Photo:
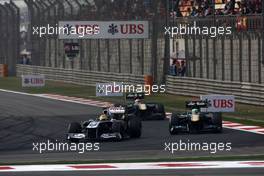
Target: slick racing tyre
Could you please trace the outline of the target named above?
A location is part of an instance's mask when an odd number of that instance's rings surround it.
[[[72,122],[71,124],[70,122],[68,129],[68,133],[81,133],[82,129],[81,124],[77,122]],[[75,139],[71,138],[68,140],[71,142],[79,142],[79,139]]]
[[[158,120],[162,120],[166,119],[166,115],[165,111],[164,106],[163,104],[157,104],[156,107],[156,112],[160,114]]]
[[[69,124],[68,133],[80,133],[82,129],[81,126],[81,124],[77,122],[73,122]]]
[[[115,141],[121,141],[122,140],[124,135],[123,136],[122,124],[119,122],[113,122],[112,125],[112,132],[115,133],[119,133],[120,134],[116,139]]]
[[[112,125],[112,132],[117,133],[121,133],[122,132],[122,128],[120,127],[122,127],[120,122],[113,122]]]
[[[200,132],[200,124],[198,123],[190,123],[189,126],[189,132],[192,134],[196,134]]]
[[[156,104],[156,108],[157,112],[161,113],[165,112],[164,107],[164,105],[162,104]]]
[[[171,135],[173,135],[177,134],[177,130],[174,128],[172,127],[179,125],[179,118],[177,114],[173,113],[169,121],[169,131]]]
[[[141,132],[142,128],[141,119],[140,119],[136,117],[132,118],[130,118],[128,122],[128,131],[131,138],[140,138],[141,136]]]
[[[222,114],[220,113],[213,113],[212,124],[218,127],[217,128],[215,131],[217,133],[221,133],[223,128],[222,125]]]

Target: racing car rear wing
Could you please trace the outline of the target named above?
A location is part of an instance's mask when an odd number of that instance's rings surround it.
[[[124,114],[125,112],[125,107],[120,107],[122,106],[118,107],[112,107],[108,108],[109,113],[114,114]]]
[[[206,108],[209,106],[209,103],[206,99],[205,101],[201,100],[199,101],[187,101],[186,104],[186,108],[192,109],[197,108],[197,109]]]

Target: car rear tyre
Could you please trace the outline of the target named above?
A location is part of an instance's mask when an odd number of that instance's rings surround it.
[[[117,133],[121,133],[121,123],[117,122],[113,122],[112,125],[112,132]]]
[[[214,131],[217,133],[221,133],[223,128],[222,125],[222,114],[220,113],[214,113],[213,116],[212,121],[213,125],[217,126],[217,129]]]
[[[169,131],[171,135],[174,135],[178,133],[176,129],[172,127],[179,125],[179,119],[178,115],[173,113],[169,121]]]
[[[189,123],[189,132],[192,134],[196,134],[200,132],[199,126],[200,125],[191,123],[190,125]]]
[[[165,112],[164,107],[164,105],[162,104],[156,104],[156,108],[157,112],[161,113],[164,112]]]
[[[142,127],[141,120],[139,118],[135,117],[134,118],[130,118],[130,120],[128,122],[128,126],[129,134],[131,138],[137,138],[141,137],[141,132],[142,128],[140,127]]]
[[[122,140],[124,135],[123,136],[122,124],[119,122],[113,122],[112,125],[112,132],[114,133],[118,133],[121,135],[117,135],[119,136],[114,140],[117,141],[121,141]]]
[[[159,118],[159,120],[163,120],[166,119],[166,115],[165,111],[164,106],[163,104],[157,104],[156,107],[157,112],[160,113]]]

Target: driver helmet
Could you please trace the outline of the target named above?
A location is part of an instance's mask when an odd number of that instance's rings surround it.
[[[100,121],[107,120],[108,120],[108,118],[106,114],[101,114],[103,115],[100,115],[99,119]]]
[[[107,115],[108,114],[108,110],[106,109],[104,109],[103,112],[104,115]]]
[[[136,104],[137,102],[137,104],[141,102],[140,99],[137,98],[135,101]]]
[[[198,115],[199,112],[198,109],[192,109],[192,114],[194,115]]]

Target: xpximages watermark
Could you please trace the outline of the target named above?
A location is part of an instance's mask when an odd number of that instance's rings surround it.
[[[100,29],[99,26],[95,26],[81,25],[73,26],[68,24],[63,26],[59,26],[57,23],[55,26],[50,26],[52,25],[48,24],[45,26],[33,26],[32,29],[32,34],[41,37],[48,35],[77,35],[81,38],[82,38],[86,35],[96,35],[100,33]]]
[[[180,140],[177,142],[165,142],[164,145],[164,151],[170,152],[172,154],[176,153],[174,152],[185,151],[203,151],[208,152],[212,154],[223,151],[231,151],[232,147],[232,143],[230,142],[224,143],[226,142],[191,142],[190,140],[184,141]]]
[[[197,26],[196,22],[194,21],[193,25],[185,24],[179,24],[179,26],[167,26],[163,29],[165,29],[165,35],[168,35],[173,38],[174,36],[179,35],[204,35],[209,36],[213,38],[219,35],[223,36],[224,35],[231,35],[232,33],[232,27],[225,27],[221,26],[217,27],[211,26],[212,27],[202,26]]]
[[[48,140],[44,142],[40,142],[32,143],[32,150],[41,154],[46,152],[57,151],[68,151],[77,152],[81,154],[87,152],[92,151],[96,151],[100,150],[100,144],[98,143],[76,143],[58,142],[57,140],[54,142]]]
[[[114,82],[112,83],[100,83],[96,84],[96,93],[97,95],[106,96],[117,95],[121,95],[124,93],[133,93],[135,92],[140,93],[144,93],[145,95],[149,95],[152,93],[164,93],[166,90],[166,86],[164,85],[140,85],[142,84],[131,85],[122,83],[118,83]]]

